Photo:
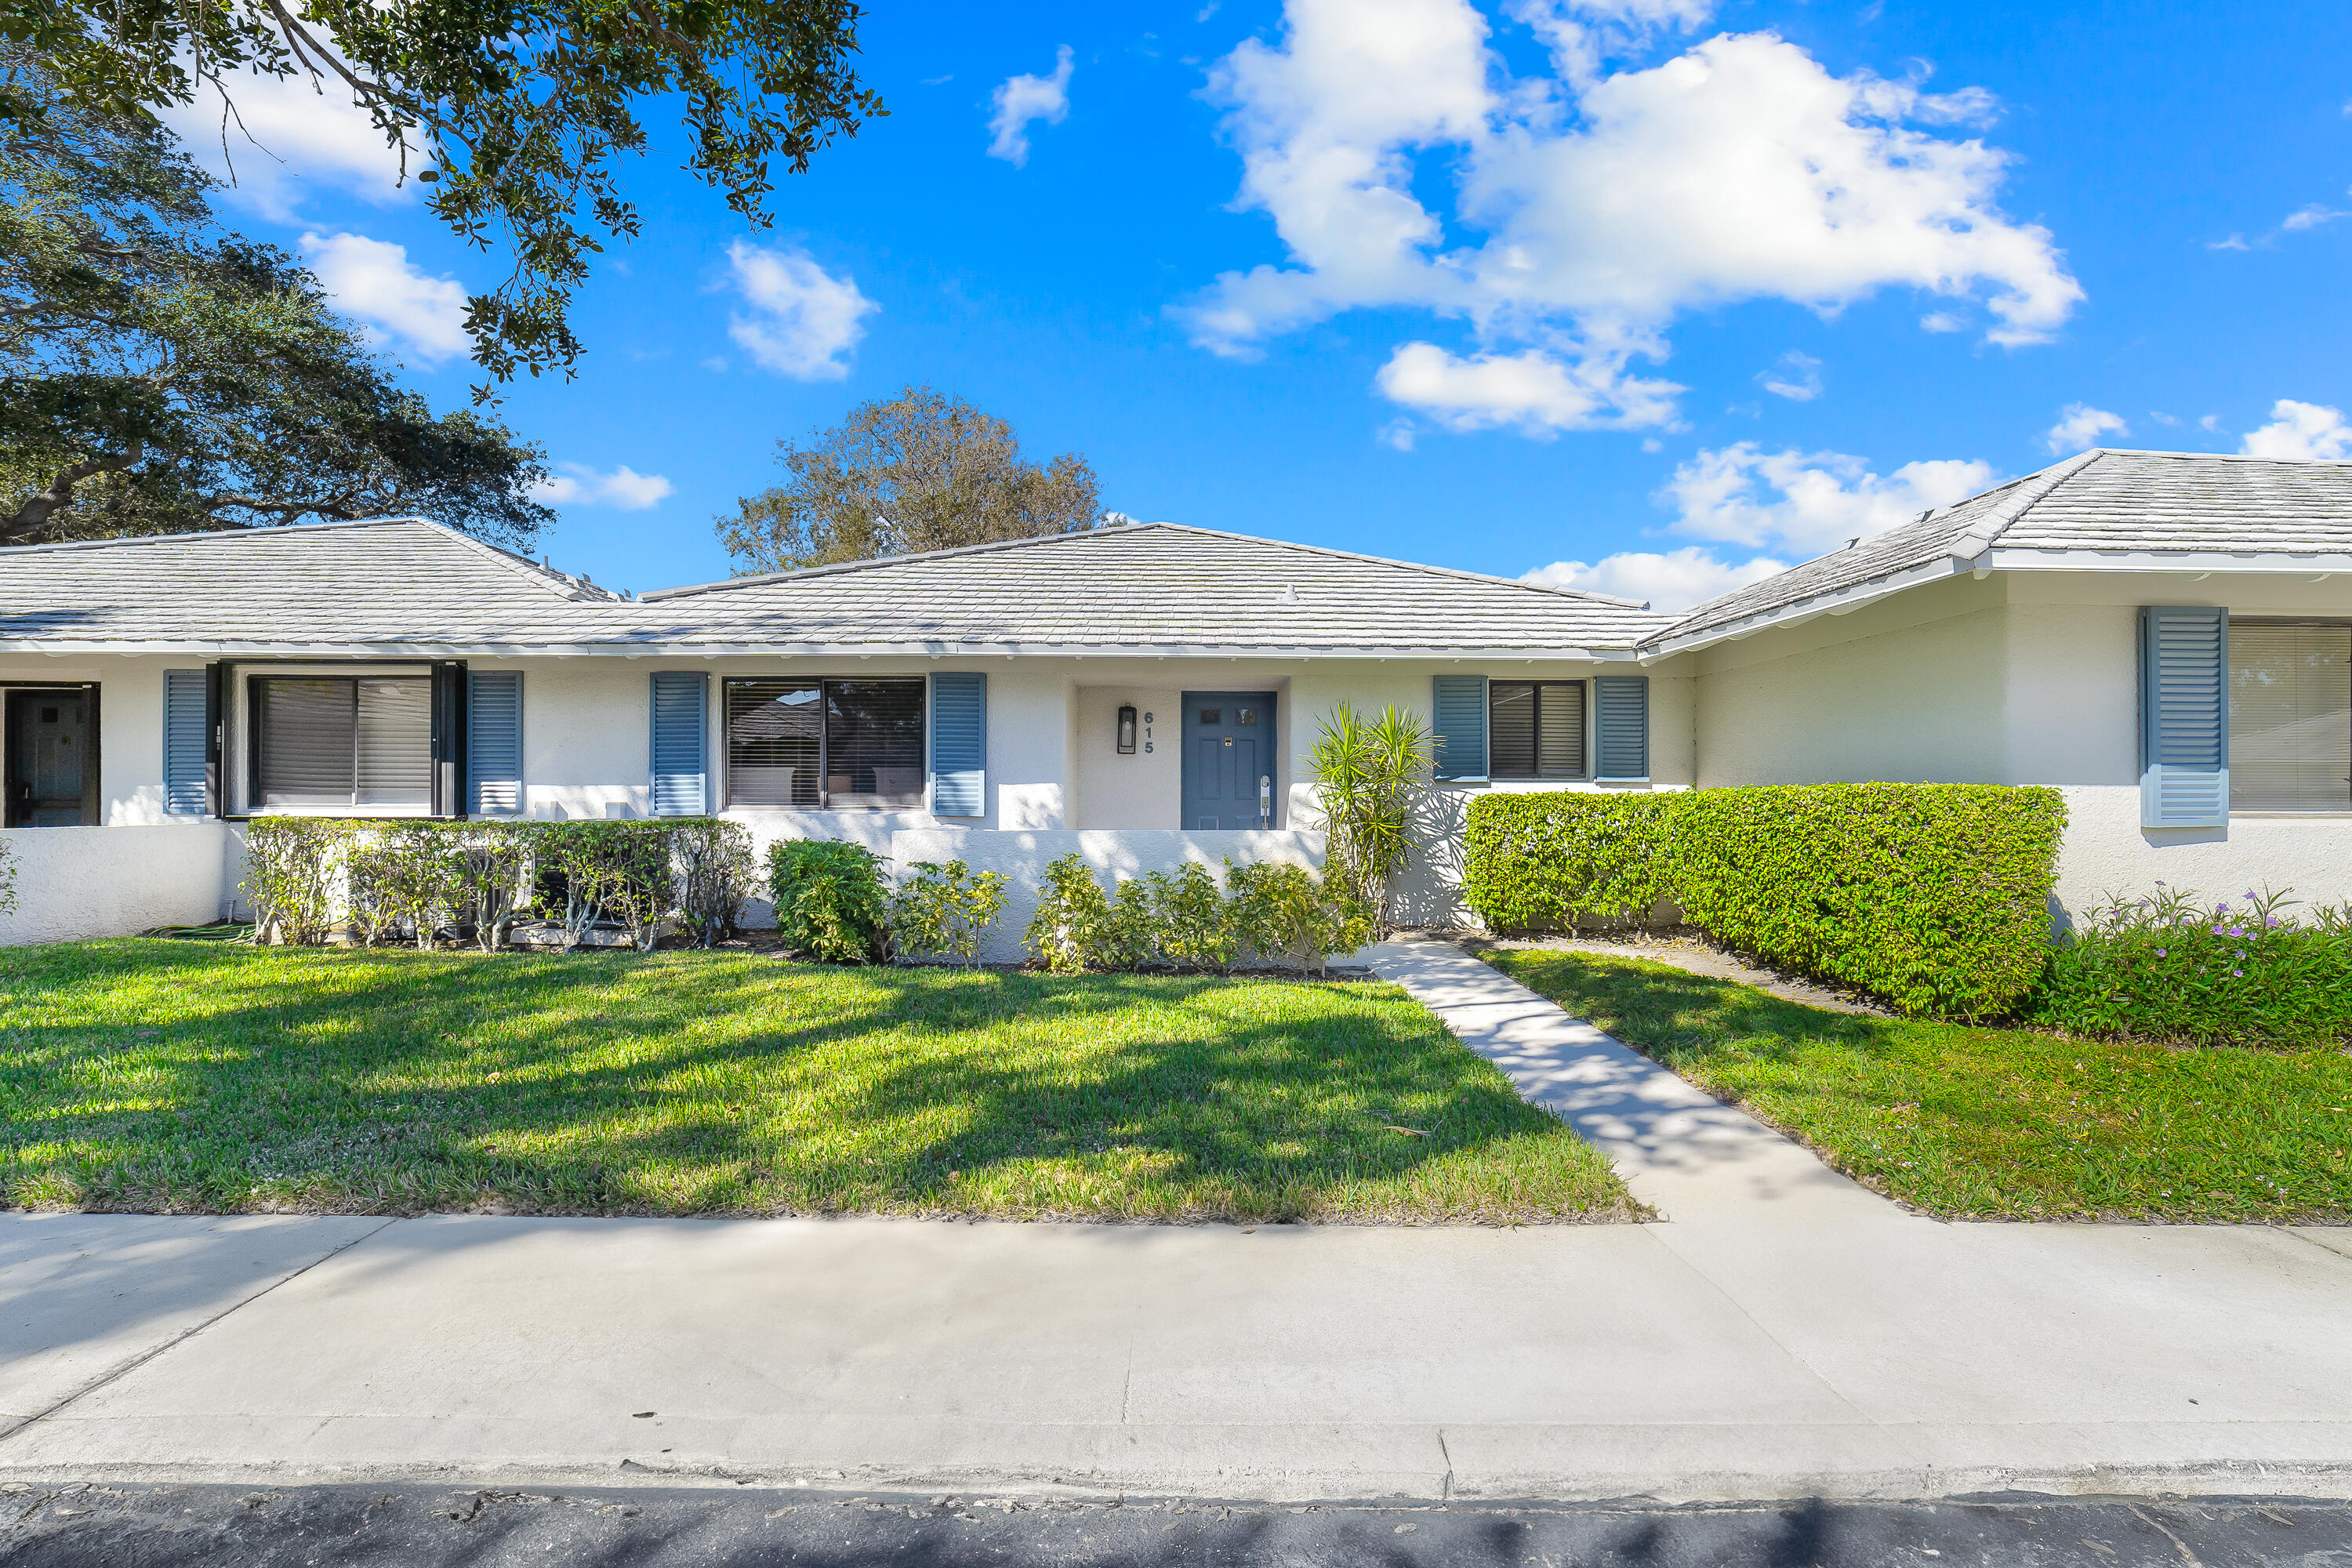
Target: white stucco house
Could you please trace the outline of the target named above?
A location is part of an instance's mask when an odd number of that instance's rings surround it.
[[[19,908],[0,940],[28,941],[212,919],[235,901],[243,823],[257,813],[603,817],[716,812],[773,837],[854,837],[901,860],[961,856],[1014,877],[1070,848],[1123,872],[1197,858],[1320,859],[1306,751],[1335,705],[1413,707],[1441,731],[1439,796],[1454,817],[1481,790],[1659,788],[1869,779],[2048,784],[2064,790],[2072,815],[2059,895],[2067,908],[2160,879],[2226,894],[2264,881],[2316,899],[2352,899],[2352,465],[2095,450],[1675,616],[1607,597],[1202,530],[1152,523],[626,596],[424,521],[399,520],[0,550],[0,670],[7,839],[19,865]],[[1451,835],[1438,831],[1406,900],[1414,918],[1455,919]]]

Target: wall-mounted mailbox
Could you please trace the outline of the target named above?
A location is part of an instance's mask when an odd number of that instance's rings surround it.
[[[1138,711],[1133,705],[1123,705],[1118,709],[1117,733],[1117,752],[1122,755],[1131,755],[1137,752],[1137,731]]]

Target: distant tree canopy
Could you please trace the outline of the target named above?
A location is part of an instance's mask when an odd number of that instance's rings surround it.
[[[434,215],[467,242],[508,252],[512,271],[497,289],[468,302],[477,360],[496,380],[571,365],[580,351],[567,310],[604,237],[634,237],[642,222],[616,180],[615,161],[647,146],[639,105],[656,99],[681,113],[691,142],[686,166],[754,226],[766,226],[772,160],[802,173],[815,152],[886,110],[853,71],[861,9],[855,0],[0,0],[0,37],[35,51],[50,68],[44,84],[0,83],[0,127],[24,134],[57,103],[74,114],[142,118],[163,104],[197,102],[205,82],[220,91],[224,147],[270,157],[247,141],[234,105],[248,71],[292,79],[366,110],[407,173],[426,185]]]
[[[207,179],[146,116],[88,114],[52,96],[45,114],[0,123],[0,545],[414,512],[491,539],[521,543],[553,517],[530,492],[546,475],[541,453],[495,422],[469,411],[436,416],[422,396],[403,388],[327,304],[312,277],[283,252],[218,228],[206,204]],[[47,71],[24,49],[0,45],[0,87],[11,93],[43,92]]]
[[[1100,521],[1096,476],[1083,457],[1066,453],[1042,467],[1023,459],[1010,423],[929,388],[909,386],[894,397],[866,402],[804,447],[780,440],[778,459],[790,477],[786,483],[740,500],[738,514],[719,520],[718,535],[736,561],[740,575],[1090,530]]]

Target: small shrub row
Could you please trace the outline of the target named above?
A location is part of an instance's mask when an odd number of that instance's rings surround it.
[[[1081,857],[1074,853],[1048,863],[1037,909],[1026,930],[1026,946],[1039,963],[1055,973],[1166,967],[1228,972],[1241,963],[1321,970],[1331,953],[1351,952],[1374,939],[1376,907],[1336,879],[1322,879],[1291,864],[1226,865],[1223,883],[1199,862],[1132,879],[1118,879],[1108,892]]]
[[[2134,900],[2112,900],[2088,914],[2079,929],[2050,953],[2042,983],[2020,1013],[2028,1022],[2095,1037],[2135,1037],[2200,1044],[2315,1047],[2352,1042],[2352,909],[2321,906],[2302,921],[2283,913],[2292,903],[2284,894],[2246,892],[2241,900],[2206,904],[2193,893],[2159,885],[2156,895]]]
[[[1739,787],[1628,795],[1574,793],[1484,795],[1468,812],[1465,900],[1495,931],[1567,928],[1643,917],[1661,903],[1678,905],[1685,920],[1739,951],[1882,997],[1901,1012],[1971,1020],[2007,1015],[2040,978],[2049,950],[2049,897],[2064,817],[2063,799],[2051,788],[1964,784],[1856,784]]]
[[[393,821],[261,816],[248,825],[244,892],[254,910],[256,942],[316,945],[343,931],[370,945],[398,940],[428,948],[445,940],[471,941],[487,951],[505,944],[517,921],[538,912],[560,924],[568,946],[576,946],[593,928],[618,928],[639,948],[650,948],[667,919],[705,946],[733,931],[752,888],[749,839],[741,826],[709,818],[581,822]]]
[[[983,933],[1000,917],[1004,902],[1004,878],[994,872],[973,873],[963,861],[915,862],[895,890],[886,881],[883,859],[861,845],[844,841],[804,840],[774,842],[768,851],[768,874],[780,939],[789,947],[820,960],[849,963],[923,961],[976,963]]]

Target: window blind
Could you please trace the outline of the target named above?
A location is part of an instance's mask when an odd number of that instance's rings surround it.
[[[814,681],[761,679],[728,680],[724,689],[727,769],[726,797],[729,806],[814,808],[820,805],[824,706],[821,684]]]
[[[1444,781],[1483,782],[1489,774],[1489,745],[1487,683],[1484,676],[1440,675],[1433,677],[1433,710],[1435,744],[1435,776]]]
[[[257,806],[261,808],[322,809],[367,807],[430,810],[432,805],[432,686],[423,677],[256,677],[253,683]]]
[[[2228,762],[2230,803],[2234,809],[2263,811],[2352,811],[2352,624],[2232,623],[2229,628]]]
[[[1494,779],[1579,779],[1586,775],[1585,690],[1584,682],[1538,682],[1490,680],[1488,755]]]
[[[707,677],[699,671],[656,671],[651,675],[650,712],[650,809],[655,816],[700,816],[708,809],[706,745]]]

